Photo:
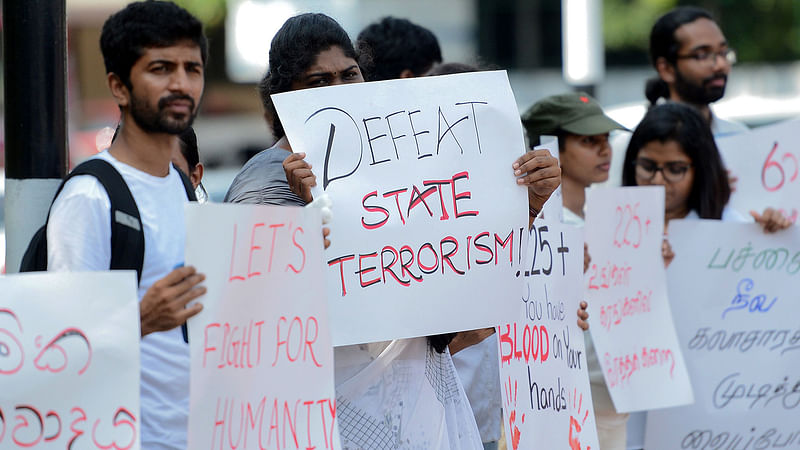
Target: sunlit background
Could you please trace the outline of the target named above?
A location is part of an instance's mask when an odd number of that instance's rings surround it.
[[[473,63],[507,70],[521,111],[542,97],[571,89],[573,85],[593,85],[599,101],[625,124],[635,125],[644,105],[644,81],[654,75],[647,58],[648,34],[656,18],[678,4],[694,4],[711,10],[739,57],[739,64],[734,67],[725,98],[714,107],[717,114],[756,126],[800,115],[800,0],[714,0],[690,2],[673,0],[222,0],[176,0],[204,21],[210,41],[210,56],[205,97],[196,125],[201,157],[210,169],[204,182],[212,197],[223,195],[233,174],[249,156],[273,143],[263,118],[255,84],[265,70],[270,40],[285,19],[300,12],[317,11],[332,15],[354,38],[364,26],[386,15],[402,16],[431,29],[440,40],[445,61]],[[118,110],[107,90],[98,42],[102,24],[108,16],[128,3],[123,0],[67,0],[69,82],[68,86],[70,162],[73,166],[104,147],[118,119]],[[2,241],[3,181],[0,177],[0,255],[5,254]],[[0,127],[0,167],[4,162],[2,131]],[[0,117],[4,108],[0,96]]]

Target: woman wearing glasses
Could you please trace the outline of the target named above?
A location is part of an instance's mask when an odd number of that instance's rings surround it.
[[[634,131],[625,154],[622,179],[623,186],[663,185],[665,189],[665,235],[670,219],[712,219],[737,222],[745,222],[746,218],[727,206],[731,193],[730,183],[708,123],[695,108],[676,102],[667,102],[651,108]],[[767,208],[762,215],[751,211],[754,219],[762,225],[765,231],[772,232],[789,227],[792,223],[775,210]],[[665,265],[669,264],[674,255],[666,237],[662,249]],[[641,414],[633,425],[643,433],[644,421]]]
[[[671,219],[714,219],[726,221],[746,221],[745,217],[727,207],[731,192],[727,174],[708,124],[694,108],[675,102],[668,102],[651,108],[634,131],[625,154],[622,182],[623,186],[663,185],[665,189],[665,227]],[[768,208],[761,214],[751,211],[754,220],[762,225],[766,232],[772,232],[789,227],[792,223],[775,209]]]

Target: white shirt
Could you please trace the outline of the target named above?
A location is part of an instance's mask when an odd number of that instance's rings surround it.
[[[177,328],[165,332],[151,333],[141,340],[141,436],[142,448],[185,449],[188,418],[189,384],[189,346],[183,341],[181,329]],[[48,248],[48,270],[63,271],[108,270],[111,256],[110,246],[111,232],[109,198],[99,181],[94,176],[86,175],[70,179],[52,206],[47,232]],[[137,292],[140,300],[149,287],[182,263],[184,259],[185,233],[183,206],[187,198],[180,176],[171,165],[167,177],[156,177],[120,162],[105,151],[95,156],[111,163],[120,173],[127,184],[137,204],[144,229],[145,251],[141,281]]]
[[[567,207],[563,207],[562,219],[562,223],[572,225],[578,227],[582,227],[586,224],[584,218],[580,216],[568,208]]]
[[[729,222],[738,223],[749,222],[753,222],[752,217],[744,216],[737,211],[733,209],[726,205],[723,210],[720,220],[723,222]],[[700,220],[699,214],[695,210],[691,210],[684,218],[684,220]]]
[[[498,358],[498,338],[496,333],[479,343],[461,350],[452,357],[456,371],[463,385],[477,423],[481,438],[483,443],[499,441],[501,433],[502,409],[502,397]]]
[[[393,340],[375,359],[347,380],[336,379],[337,411],[343,450],[392,449],[463,450],[482,450],[481,438],[468,400],[456,373],[449,351],[439,354],[429,346],[425,337]]]

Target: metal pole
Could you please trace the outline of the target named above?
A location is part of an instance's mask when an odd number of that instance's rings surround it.
[[[602,0],[562,0],[562,37],[563,77],[570,86],[591,90],[590,95],[594,95],[594,86],[598,85],[603,79],[605,74],[604,48],[602,30],[602,15],[603,11]]]
[[[44,222],[53,194],[66,172],[68,164],[67,137],[66,76],[67,61],[65,0],[4,0],[3,4],[4,34],[5,154],[6,187],[5,191],[6,247],[6,268],[9,273],[17,272],[23,254],[32,235]]]

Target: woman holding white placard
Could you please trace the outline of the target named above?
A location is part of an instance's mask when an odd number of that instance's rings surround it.
[[[480,437],[467,399],[455,373],[451,357],[445,346],[434,351],[424,337],[410,339],[337,347],[334,352],[337,401],[336,412],[344,448],[388,448],[413,447],[437,449],[482,449]],[[266,117],[278,141],[272,148],[262,151],[247,163],[234,181],[226,197],[226,201],[265,204],[304,205],[313,201],[310,190],[317,179],[301,153],[293,153],[271,100],[270,96],[277,93],[309,88],[363,82],[355,51],[347,34],[333,19],[322,14],[302,14],[288,20],[278,32],[272,42],[268,72],[259,86]],[[557,178],[550,191],[558,185]]]
[[[668,102],[651,108],[634,131],[626,152],[623,169],[623,186],[663,185],[665,189],[665,235],[669,221],[673,219],[711,219],[744,223],[748,219],[727,206],[731,193],[730,183],[719,152],[708,124],[694,108],[680,103]],[[778,211],[768,207],[761,215],[754,211],[749,212],[755,221],[762,225],[765,232],[774,232],[789,227],[792,223]],[[665,236],[663,251],[666,265],[675,256]]]

